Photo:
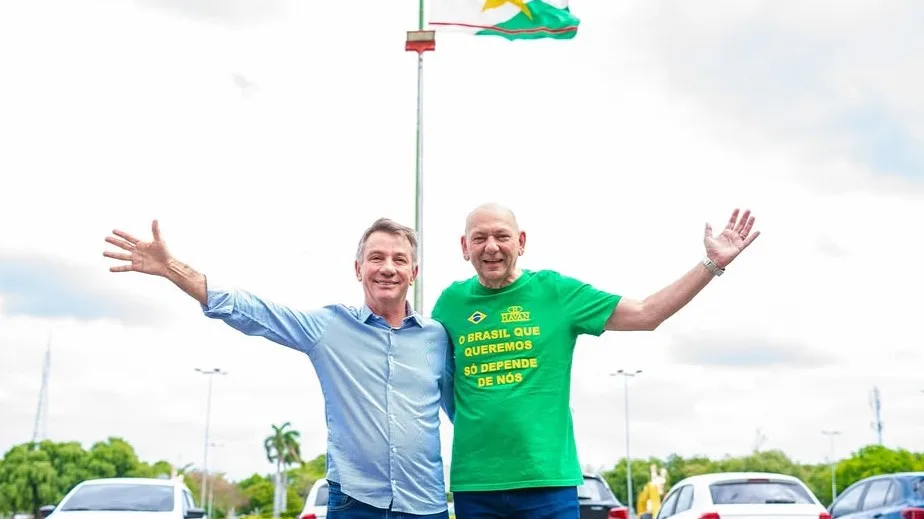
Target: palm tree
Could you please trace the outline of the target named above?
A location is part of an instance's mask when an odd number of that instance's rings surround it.
[[[303,463],[300,455],[299,432],[291,428],[290,422],[286,422],[280,426],[272,425],[273,433],[266,437],[264,441],[264,447],[268,461],[276,464],[274,505],[273,512],[273,518],[278,519],[282,509],[286,508],[286,485],[283,480],[284,471],[290,464]]]

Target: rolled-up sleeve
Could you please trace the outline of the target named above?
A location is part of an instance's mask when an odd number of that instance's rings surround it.
[[[226,288],[209,283],[207,290],[207,305],[200,305],[205,316],[223,321],[233,328],[247,335],[264,337],[278,344],[303,352],[307,354],[322,338],[327,326],[334,314],[332,309],[326,307],[310,311],[298,311],[263,299],[245,290]]]

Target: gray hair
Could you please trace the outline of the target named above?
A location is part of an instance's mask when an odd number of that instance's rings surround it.
[[[410,244],[412,252],[412,263],[416,266],[418,258],[418,246],[417,233],[412,229],[387,218],[378,218],[370,227],[366,229],[359,242],[356,255],[356,261],[361,263],[363,258],[365,244],[370,236],[376,232],[384,232],[405,237]]]

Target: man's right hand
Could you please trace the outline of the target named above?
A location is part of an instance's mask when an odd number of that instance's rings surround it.
[[[153,220],[152,225],[152,231],[153,241],[143,242],[130,234],[120,230],[114,230],[113,234],[117,237],[109,236],[104,240],[128,252],[127,253],[104,251],[103,256],[111,258],[130,262],[126,264],[110,267],[110,272],[139,272],[163,277],[171,281],[189,295],[204,305],[207,305],[207,281],[205,276],[186,265],[176,260],[170,253],[160,234],[158,220]]]
[[[167,277],[168,271],[168,263],[171,257],[165,243],[161,238],[158,221],[154,220],[152,224],[153,241],[144,242],[128,233],[117,229],[113,231],[114,236],[105,237],[105,241],[128,252],[114,252],[106,251],[102,253],[106,257],[130,262],[126,264],[110,267],[110,272],[139,272],[152,275]]]

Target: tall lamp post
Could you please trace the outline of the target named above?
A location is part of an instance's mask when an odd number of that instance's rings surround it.
[[[208,503],[206,515],[206,519],[210,519],[212,518],[214,503],[214,486],[210,486],[208,489]],[[219,448],[224,447],[224,444],[220,443],[210,442],[209,447],[215,448]],[[205,505],[202,506],[205,507]]]
[[[626,504],[631,519],[633,512],[633,491],[631,471],[630,443],[629,420],[629,407],[628,384],[628,379],[641,373],[641,370],[628,371],[621,369],[614,373],[609,374],[612,376],[622,376],[624,380],[624,410],[625,430],[626,452],[627,502]]]
[[[836,475],[836,469],[834,453],[834,438],[842,433],[840,431],[830,430],[823,430],[821,433],[829,437],[830,446],[829,449],[829,460],[831,471],[832,503],[837,498]]]
[[[201,507],[206,508],[208,465],[209,441],[210,418],[213,381],[213,375],[225,375],[228,373],[218,368],[207,369],[195,368],[195,370],[201,374],[208,376],[208,388],[207,405],[205,421],[204,459],[203,464],[203,470],[200,496]]]

